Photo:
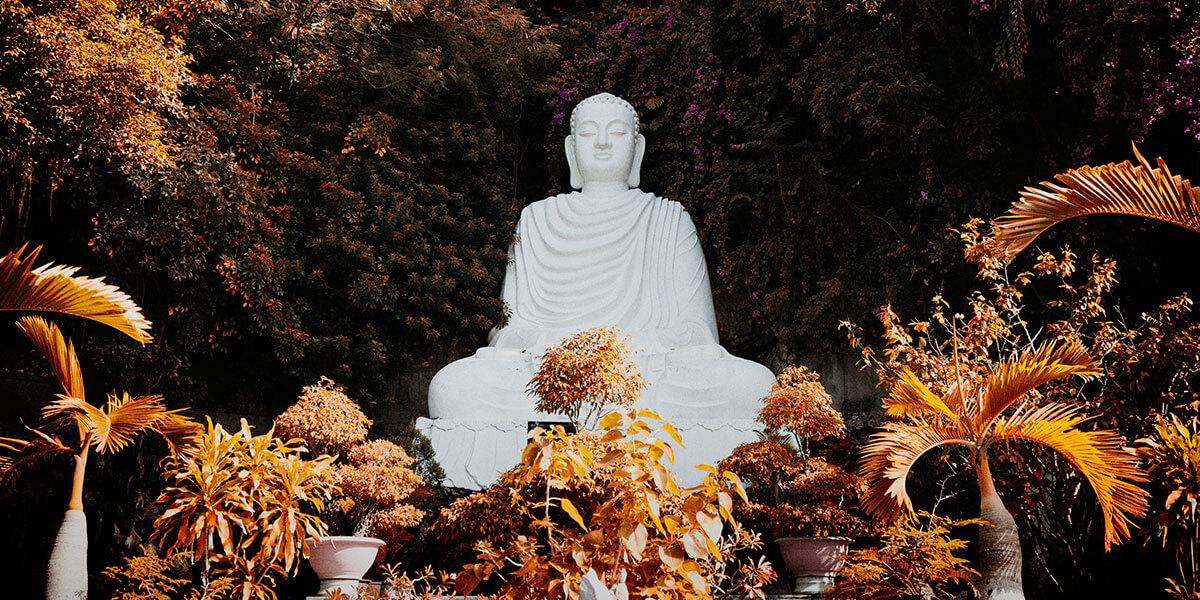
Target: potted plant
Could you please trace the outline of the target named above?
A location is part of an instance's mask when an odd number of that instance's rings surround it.
[[[411,503],[422,492],[424,483],[421,477],[408,468],[415,461],[399,446],[387,440],[368,440],[367,435],[372,422],[338,385],[323,376],[316,384],[304,388],[298,400],[275,420],[275,427],[280,436],[302,439],[313,453],[330,454],[338,457],[328,475],[339,490],[321,517],[329,525],[329,535],[307,540],[311,550],[309,561],[322,581],[319,595],[338,588],[350,596],[386,544],[404,537],[404,529],[418,524],[424,514]]]
[[[814,442],[844,441],[845,424],[814,372],[803,366],[786,368],[778,377],[757,418],[766,428],[760,441],[738,446],[719,468],[738,473],[746,484],[752,502],[741,510],[740,521],[756,524],[772,533],[787,567],[794,577],[796,592],[820,592],[832,584],[833,577],[854,536],[869,534],[872,528],[857,513],[857,499],[865,484],[859,477],[816,455]]]
[[[305,538],[321,535],[326,526],[318,516],[335,487],[325,476],[333,459],[325,455],[312,460],[301,457],[307,450],[296,440],[280,440],[272,430],[256,436],[243,418],[238,429],[230,432],[210,419],[192,454],[165,463],[167,485],[156,502],[162,512],[154,525],[153,539],[168,557],[185,554],[201,566],[200,591],[203,597],[274,598],[279,580],[295,573],[306,549]]]

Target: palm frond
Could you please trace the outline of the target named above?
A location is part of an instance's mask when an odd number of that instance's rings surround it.
[[[974,447],[966,431],[955,426],[931,423],[911,424],[891,422],[883,424],[884,431],[873,434],[863,448],[859,463],[859,473],[868,483],[869,487],[863,502],[863,508],[876,517],[886,521],[892,521],[901,516],[912,513],[912,502],[906,490],[907,477],[912,467],[919,458],[931,450],[944,445],[953,444]]]
[[[963,421],[967,421],[974,415],[974,407],[964,395],[963,391],[958,382],[954,382],[950,386],[947,392],[941,397],[942,403],[946,406],[953,412],[963,418]]]
[[[955,420],[959,417],[910,370],[906,368],[899,373],[897,381],[891,389],[889,396],[883,400],[883,405],[888,416],[893,418],[922,417],[937,415]]]
[[[17,327],[48,360],[66,395],[81,400],[85,400],[83,380],[79,361],[71,342],[65,339],[58,327],[39,316],[26,316],[17,320]]]
[[[150,324],[130,297],[115,286],[104,283],[103,278],[90,278],[76,275],[79,269],[75,267],[47,264],[35,269],[33,265],[40,250],[40,246],[26,253],[26,245],[0,258],[0,310],[13,310],[37,312],[57,312],[94,320],[114,328],[142,343],[147,343],[152,339],[149,333]]]
[[[1036,387],[1053,380],[1073,375],[1094,376],[1101,373],[1098,363],[1082,345],[1075,340],[1064,344],[1049,342],[1038,348],[1025,351],[1014,360],[1001,361],[986,380],[979,413],[976,419],[975,431],[986,431],[998,416]]]
[[[0,437],[0,483],[4,482],[18,467],[43,455],[50,452],[68,450],[57,438],[34,429],[29,429],[35,434],[32,440],[23,440],[14,438]]]
[[[131,398],[127,392],[120,396],[110,395],[105,410],[109,423],[107,430],[103,436],[95,434],[93,442],[98,452],[102,453],[119,451],[133,441],[134,437],[142,431],[153,426],[168,411],[162,402],[162,396],[140,396]]]
[[[46,405],[42,411],[42,418],[48,423],[50,428],[55,429],[74,423],[78,429],[81,444],[90,438],[92,444],[96,439],[108,437],[110,424],[109,417],[100,409],[83,400],[63,395],[59,395],[57,399]]]
[[[150,428],[160,434],[167,441],[173,455],[186,457],[195,455],[204,434],[203,426],[183,416],[180,411],[167,411],[157,416],[154,421],[150,424]]]
[[[1163,221],[1200,232],[1200,190],[1178,175],[1172,175],[1161,158],[1157,159],[1158,168],[1152,168],[1134,145],[1133,150],[1139,164],[1134,165],[1128,161],[1107,164],[1096,168],[1085,166],[1057,175],[1056,179],[1065,185],[1043,182],[1044,189],[1028,185],[1006,214],[997,219],[997,244],[1008,261],[1018,254],[1043,232],[1061,221],[1084,215],[1106,213],[1139,216]]]
[[[1117,432],[1108,430],[1084,431],[1077,427],[1086,419],[1073,406],[1057,403],[1019,412],[998,420],[992,430],[993,440],[1022,439],[1040,443],[1062,454],[1079,470],[1093,488],[1103,512],[1105,524],[1105,549],[1130,538],[1132,519],[1144,515],[1148,507],[1148,493],[1135,483],[1148,481],[1136,456],[1125,448],[1125,441]]]

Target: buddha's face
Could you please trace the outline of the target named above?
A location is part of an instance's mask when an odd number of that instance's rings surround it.
[[[624,185],[636,188],[636,180],[632,175],[639,161],[642,142],[641,137],[635,133],[632,114],[625,107],[614,103],[597,102],[580,105],[577,111],[574,130],[567,140],[567,151],[579,180],[572,182],[575,187],[583,187],[596,184]]]

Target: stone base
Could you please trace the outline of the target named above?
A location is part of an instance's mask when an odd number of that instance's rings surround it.
[[[801,597],[820,598],[823,592],[834,584],[834,578],[821,576],[799,576],[795,578],[793,590],[793,595]]]
[[[336,590],[340,590],[350,600],[356,600],[359,598],[358,591],[361,586],[371,586],[375,591],[379,591],[380,584],[356,579],[321,579],[317,595],[306,597],[306,600],[327,600],[329,592]]]
[[[477,490],[491,485],[497,481],[500,474],[516,465],[527,443],[528,421],[474,421],[418,418],[416,428],[430,439],[438,462],[446,474],[445,486]],[[675,462],[672,468],[683,486],[698,485],[706,473],[693,467],[699,464],[715,465],[740,444],[759,440],[757,433],[763,426],[749,419],[737,420],[698,419],[672,421],[683,441],[684,447],[680,448],[663,432],[659,437],[675,446]]]

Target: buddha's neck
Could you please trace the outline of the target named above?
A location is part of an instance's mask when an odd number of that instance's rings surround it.
[[[594,182],[584,182],[581,191],[586,194],[612,195],[625,192],[630,189],[627,183],[623,182],[600,181]]]

